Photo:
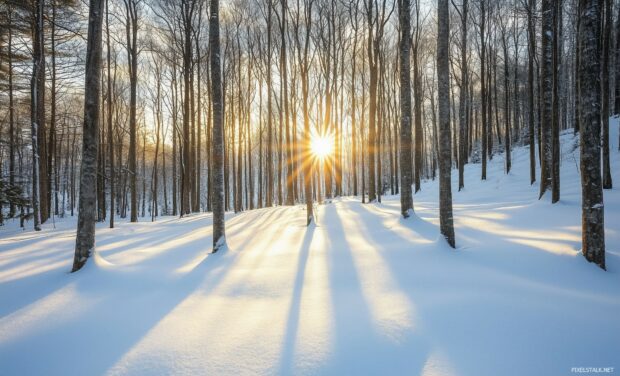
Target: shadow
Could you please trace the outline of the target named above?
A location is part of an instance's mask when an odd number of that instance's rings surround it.
[[[298,262],[295,277],[290,305],[287,319],[278,369],[278,374],[284,375],[287,374],[294,374],[294,358],[296,347],[296,343],[299,326],[300,312],[303,289],[306,267],[309,255],[311,245],[316,225],[313,222],[306,230],[304,236],[299,252]]]
[[[66,297],[68,305],[52,304],[53,310],[42,312],[43,307],[34,307],[26,314],[30,316],[36,315],[36,322],[31,322],[27,330],[17,336],[0,342],[1,359],[19,359],[28,353],[37,353],[37,362],[24,363],[3,361],[7,367],[2,370],[11,374],[44,374],[51,369],[61,370],[68,375],[103,374],[108,372],[144,338],[154,328],[190,296],[194,294],[210,294],[224,279],[240,253],[229,249],[225,252],[208,255],[190,271],[178,277],[136,274],[129,270],[107,269],[92,264],[78,273],[63,276],[66,284],[72,284],[58,295]],[[100,317],[105,319],[95,322],[90,317]],[[75,354],[80,354],[80,361],[74,361]]]
[[[326,232],[326,237],[330,244],[327,256],[328,260],[329,286],[333,310],[334,346],[324,367],[318,369],[317,373],[336,374],[386,374],[386,363],[391,369],[403,374],[420,374],[428,357],[429,343],[412,330],[400,333],[398,340],[386,335],[371,313],[373,304],[378,304],[364,290],[376,282],[372,280],[362,280],[361,277],[369,277],[368,273],[361,276],[355,253],[361,255],[365,250],[351,244],[349,237],[351,233],[349,227],[344,228],[341,216],[342,204],[325,206],[321,221]]]

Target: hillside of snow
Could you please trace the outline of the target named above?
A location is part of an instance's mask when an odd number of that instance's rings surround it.
[[[568,375],[573,367],[615,367],[620,370],[620,156],[618,149],[618,120],[611,124],[613,190],[604,191],[608,272],[586,262],[580,253],[581,221],[578,140],[569,133],[562,135],[561,201],[553,206],[547,196],[538,201],[538,184],[529,185],[528,148],[516,148],[513,153],[513,172],[503,174],[504,154],[496,154],[489,165],[488,181],[480,181],[480,164],[466,165],[465,190],[457,192],[457,171],[453,175],[454,218],[458,250],[449,249],[438,235],[437,182],[425,182],[414,200],[416,216],[405,221],[399,217],[399,198],[386,196],[381,204],[361,204],[359,198],[346,197],[318,207],[317,225],[304,227],[304,206],[259,209],[227,217],[228,251],[208,256],[211,246],[211,214],[194,215],[181,219],[165,217],[155,222],[121,223],[112,231],[102,224],[97,227],[97,257],[78,273],[70,274],[75,238],[75,219],[68,218],[44,225],[44,232],[23,231],[13,222],[0,230],[0,375],[170,375],[330,374],[337,375]]]

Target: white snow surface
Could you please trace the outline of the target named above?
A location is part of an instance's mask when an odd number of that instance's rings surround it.
[[[466,190],[457,192],[457,171],[452,175],[457,250],[450,249],[438,235],[438,182],[425,182],[414,200],[415,215],[406,220],[399,218],[399,197],[385,196],[381,204],[361,204],[359,198],[347,197],[318,206],[317,223],[306,229],[305,216],[303,205],[255,210],[227,216],[227,250],[211,255],[211,214],[194,215],[181,219],[169,217],[132,224],[120,220],[112,231],[104,223],[97,226],[97,252],[82,271],[69,275],[75,240],[75,220],[65,219],[43,225],[43,232],[21,231],[12,222],[0,230],[0,375],[261,375],[274,374],[383,375],[568,375],[573,367],[613,367],[620,372],[620,189],[604,191],[608,272],[603,271],[580,256],[581,210],[577,139],[568,132],[562,136],[561,202],[551,205],[549,194],[538,201],[538,184],[529,185],[528,148],[515,148],[512,173],[504,175],[504,154],[496,154],[489,165],[488,181],[480,181],[480,164],[466,165]],[[618,151],[618,120],[611,122],[612,169],[615,186],[620,187],[620,155]]]

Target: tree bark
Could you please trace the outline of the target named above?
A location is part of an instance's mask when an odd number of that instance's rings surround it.
[[[612,18],[612,0],[604,0],[604,18],[603,41],[601,64],[602,66],[601,83],[602,93],[602,117],[602,154],[603,160],[602,167],[603,189],[611,189],[613,185],[610,168],[610,155],[609,132],[610,100],[610,50],[611,40]]]
[[[400,162],[401,194],[400,198],[401,204],[401,213],[404,218],[408,218],[413,210],[412,185],[412,153],[411,104],[410,59],[410,0],[399,0],[400,47],[399,62],[400,84]]]
[[[467,28],[468,6],[468,0],[463,0],[461,14],[461,86],[459,98],[459,157],[458,161],[459,181],[459,192],[464,186],[464,167],[467,161],[467,145],[466,138],[467,118],[468,96],[469,84],[468,79],[467,50]]]
[[[582,128],[580,140],[580,163],[582,190],[582,253],[587,260],[595,263],[604,270],[605,268],[604,210],[601,171],[600,141],[601,125],[601,86],[600,82],[601,64],[600,60],[601,54],[599,41],[601,36],[601,0],[580,0],[580,14],[581,24],[579,39],[581,54],[579,69],[581,107],[579,111],[581,119],[580,124]]]
[[[223,116],[223,103],[220,58],[219,13],[219,0],[210,0],[209,41],[211,84],[211,96],[213,116],[213,164],[212,168],[213,174],[213,195],[212,199],[213,213],[213,253],[226,247],[224,211],[224,168],[223,161],[224,157]]]
[[[87,260],[95,250],[96,190],[97,160],[99,129],[98,131],[99,121],[100,78],[101,62],[102,23],[103,0],[90,0],[85,83],[84,108],[84,119],[82,153],[82,162],[80,178],[80,188],[78,220],[75,252],[72,272],[77,271],[83,267]]]
[[[541,198],[548,189],[551,188],[552,180],[552,133],[553,83],[554,78],[553,57],[554,21],[554,0],[542,0],[542,42],[541,71],[541,141],[541,155],[540,153],[541,165],[540,190],[539,198]]]
[[[450,246],[455,248],[455,237],[453,223],[451,184],[451,146],[450,123],[450,88],[449,55],[449,13],[448,0],[438,0],[438,26],[437,49],[437,67],[438,87],[439,109],[439,159],[440,179],[439,183],[440,197],[440,231]]]

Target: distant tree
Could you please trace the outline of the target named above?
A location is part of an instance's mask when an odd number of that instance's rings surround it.
[[[480,49],[480,77],[481,127],[481,180],[487,180],[487,159],[489,134],[489,130],[487,106],[487,74],[485,68],[487,59],[486,54],[486,46],[487,32],[485,24],[486,22],[486,5],[488,0],[480,0],[480,14],[479,27]]]
[[[110,215],[109,224],[110,228],[114,228],[115,204],[115,171],[114,148],[114,136],[112,122],[112,88],[111,65],[110,27],[109,18],[109,0],[106,0],[105,4],[106,8],[106,39],[107,61],[107,96],[106,100],[107,110],[107,117],[106,117],[108,133],[108,153],[110,173],[109,175],[110,197]]]
[[[139,52],[137,43],[138,31],[138,18],[139,4],[142,0],[124,0],[126,16],[125,22],[127,59],[130,80],[129,137],[129,152],[128,161],[131,199],[130,204],[130,218],[131,222],[137,222],[138,210],[137,201],[138,197],[136,184],[137,178],[137,154],[136,150],[137,144],[137,120],[136,116],[137,94],[137,82],[138,78],[137,69],[137,61]]]
[[[98,140],[99,134],[99,127],[100,73],[101,72],[103,0],[89,0],[89,21],[87,46],[84,103],[84,120],[82,146],[82,162],[80,178],[80,185],[79,206],[75,253],[73,262],[72,273],[82,268],[95,249],[96,196]]]
[[[528,130],[530,166],[530,184],[533,184],[536,180],[536,156],[535,133],[535,84],[534,80],[535,74],[535,65],[534,61],[536,56],[536,31],[534,19],[536,8],[536,0],[528,0],[527,10],[528,30],[528,116]]]
[[[459,96],[459,138],[458,161],[459,183],[459,192],[464,186],[464,167],[467,162],[467,120],[468,97],[469,83],[468,79],[469,75],[467,57],[467,31],[468,9],[468,0],[462,0],[462,8],[460,12],[461,22],[461,86]]]
[[[553,44],[554,34],[554,0],[542,0],[542,55],[540,60],[541,90],[541,153],[540,157],[541,161],[540,194],[540,199],[547,190],[551,188],[552,180],[552,126],[553,88],[554,71],[553,62],[553,54],[554,48]]]

